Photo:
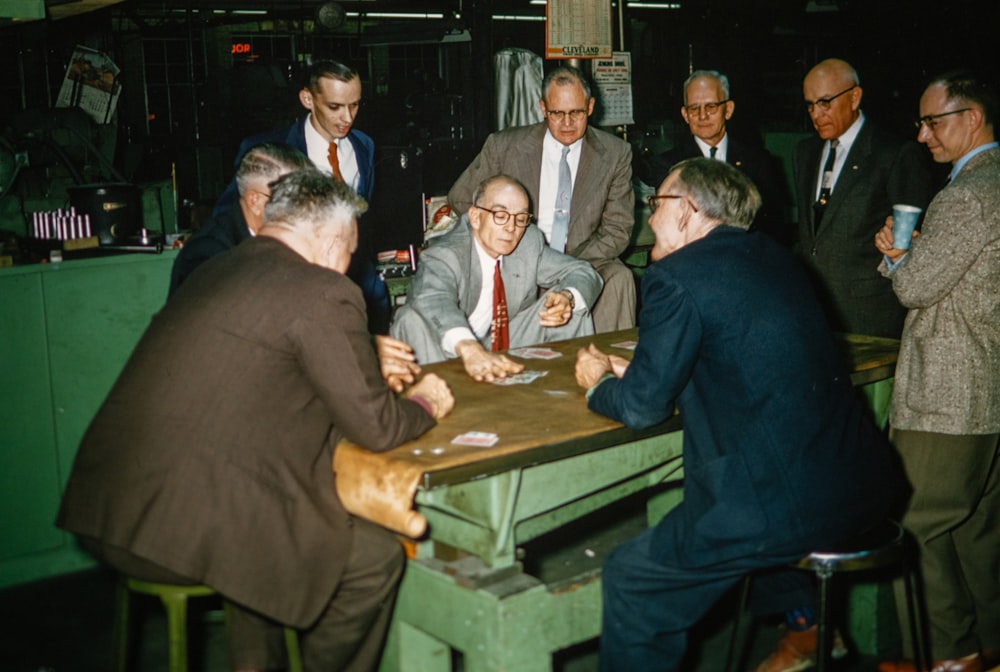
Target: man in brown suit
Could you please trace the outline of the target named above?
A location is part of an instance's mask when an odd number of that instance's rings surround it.
[[[376,452],[390,449],[425,432],[454,405],[452,394],[443,380],[429,373],[398,398],[385,382],[400,390],[419,373],[399,341],[380,342],[381,369],[366,328],[364,303],[360,290],[344,275],[357,242],[356,218],[367,206],[350,188],[312,169],[291,173],[273,183],[260,235],[209,261],[185,283],[151,323],[85,435],[64,495],[57,525],[77,534],[83,546],[125,574],[149,581],[207,584],[236,606],[230,632],[233,670],[262,670],[282,666],[280,624],[299,628],[305,670],[369,670],[376,667],[403,563],[400,546],[388,532],[346,513],[335,494],[332,455],[342,436]]]

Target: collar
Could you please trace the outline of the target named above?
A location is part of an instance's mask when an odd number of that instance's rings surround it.
[[[956,161],[949,177],[949,181],[953,180],[973,157],[987,150],[1000,147],[1000,142],[994,141],[994,142],[983,144],[971,150]]]
[[[728,132],[725,132],[721,140],[715,146],[717,147],[716,160],[725,160],[728,155]],[[692,136],[703,157],[708,157],[710,154],[711,145],[696,136]]]
[[[562,149],[566,146],[556,140],[546,126],[545,135],[543,141],[545,150],[557,152],[557,156],[561,155]],[[570,145],[569,144],[570,152],[568,156],[576,154],[578,155],[584,139],[586,137],[586,133],[584,136]]]
[[[863,112],[859,112],[859,116],[845,132],[841,136],[837,138],[838,144],[838,156],[846,156],[850,150],[858,136],[862,127],[866,120]]]

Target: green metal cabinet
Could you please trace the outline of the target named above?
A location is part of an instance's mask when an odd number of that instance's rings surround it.
[[[54,527],[60,496],[83,433],[151,318],[164,302],[175,251],[158,254],[134,254],[0,269],[0,500],[0,588],[88,567],[94,562],[77,548],[71,537]]]

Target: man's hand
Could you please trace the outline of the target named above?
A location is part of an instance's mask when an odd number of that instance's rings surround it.
[[[501,354],[486,351],[477,340],[463,340],[455,345],[456,354],[461,358],[468,375],[478,382],[491,382],[497,378],[506,378],[508,374],[520,373],[524,369],[524,365],[513,361]]]
[[[419,396],[430,405],[433,416],[437,421],[448,415],[455,405],[455,400],[452,392],[446,382],[436,374],[430,373],[406,391],[405,397]]]
[[[375,340],[382,375],[388,386],[397,393],[402,392],[405,386],[414,382],[421,369],[416,363],[416,357],[411,347],[403,341],[388,336],[376,335]]]
[[[546,293],[544,308],[539,313],[541,326],[546,327],[557,327],[565,325],[571,319],[573,309],[570,297],[572,296],[568,290],[552,291]]]
[[[631,362],[623,357],[612,354],[608,355],[612,369],[612,373],[618,378],[622,378],[624,375]]]
[[[893,218],[891,215],[886,218],[884,226],[875,234],[874,243],[877,249],[883,254],[893,263],[897,263],[909,250],[902,250],[894,247],[893,224]],[[918,231],[913,231],[913,238],[915,239],[920,235]]]
[[[606,373],[615,373],[611,357],[602,352],[591,343],[587,348],[581,348],[578,352],[575,367],[575,375],[576,381],[581,388],[588,390],[596,384]],[[624,372],[619,363],[619,368]],[[627,363],[623,366],[627,368]]]

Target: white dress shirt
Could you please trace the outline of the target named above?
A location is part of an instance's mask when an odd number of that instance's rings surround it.
[[[548,243],[550,239],[559,179],[559,166],[564,145],[557,140],[546,130],[543,145],[538,201],[536,205],[537,225],[544,235]],[[580,158],[583,138],[570,145],[570,151],[567,157],[571,175],[574,185]]]

